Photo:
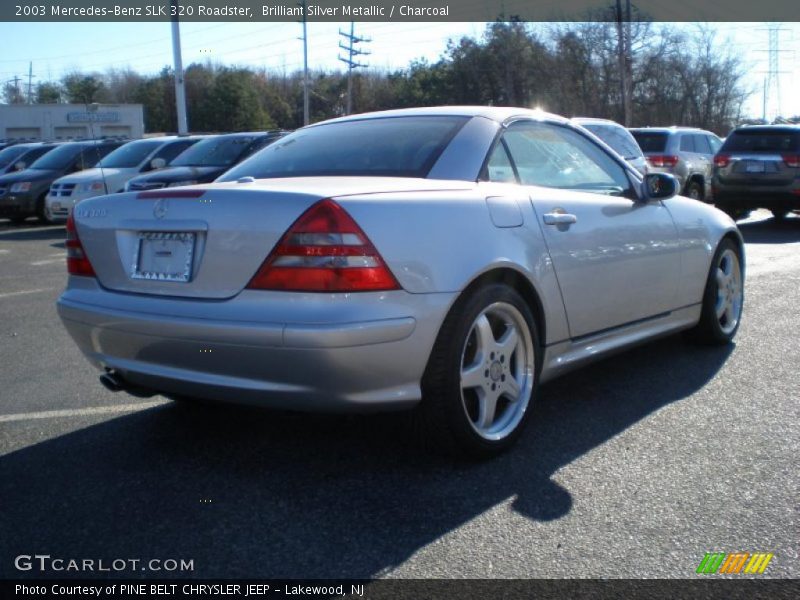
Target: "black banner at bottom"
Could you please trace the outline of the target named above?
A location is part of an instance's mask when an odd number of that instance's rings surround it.
[[[132,598],[237,598],[284,600],[339,598],[371,600],[470,600],[555,599],[586,600],[599,598],[642,599],[775,600],[800,598],[800,581],[765,579],[699,579],[692,580],[413,580],[401,579],[365,580],[310,580],[306,581],[272,580],[0,580],[0,597],[21,599],[42,597],[70,599],[87,598],[111,599]]]

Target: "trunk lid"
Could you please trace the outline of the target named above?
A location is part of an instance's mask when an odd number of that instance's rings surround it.
[[[457,189],[468,187],[470,183],[406,178],[371,178],[330,177],[326,178],[297,178],[212,184],[91,198],[80,203],[75,210],[74,217],[80,240],[101,285],[109,289],[122,292],[219,300],[235,296],[247,285],[273,248],[290,226],[312,205],[322,199],[369,193]]]

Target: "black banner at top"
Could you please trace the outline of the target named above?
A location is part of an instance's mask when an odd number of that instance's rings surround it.
[[[359,1],[337,0],[35,0],[4,0],[0,4],[0,21],[35,22],[145,22],[168,21],[177,17],[180,21],[219,22],[297,21],[305,19],[311,22],[373,21],[446,22],[482,22],[498,20],[539,21],[563,21],[614,20],[616,0],[367,0]],[[644,17],[650,20],[671,22],[778,21],[800,21],[800,0],[633,0],[632,5],[632,19]]]

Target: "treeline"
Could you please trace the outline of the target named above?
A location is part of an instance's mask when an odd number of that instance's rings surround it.
[[[451,41],[437,62],[417,61],[397,71],[364,70],[354,75],[353,96],[354,113],[401,107],[447,104],[506,105],[536,107],[568,116],[600,117],[623,121],[616,23],[610,22],[535,24],[490,23],[480,38],[465,37]],[[701,127],[723,134],[743,119],[742,106],[751,91],[744,87],[745,67],[739,56],[710,30],[697,27],[690,32],[643,21],[631,24],[632,58],[632,125],[684,125]],[[258,69],[208,63],[191,65],[184,71],[190,129],[194,131],[233,131],[279,127],[290,129],[302,126],[303,73],[281,73]],[[166,66],[158,75],[143,75],[131,70],[111,70],[105,73],[72,73],[57,81],[40,83],[36,90],[35,102],[72,102],[143,103],[146,131],[175,131],[177,127],[174,106],[174,73]],[[347,73],[314,71],[310,75],[310,110],[312,122],[344,114],[346,103]],[[6,101],[25,101],[15,88],[6,88]]]

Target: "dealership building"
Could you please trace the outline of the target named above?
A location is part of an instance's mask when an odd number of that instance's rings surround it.
[[[121,136],[137,139],[144,136],[143,109],[141,104],[40,104],[20,104],[18,105],[0,105],[0,139],[55,140],[82,138]]]

